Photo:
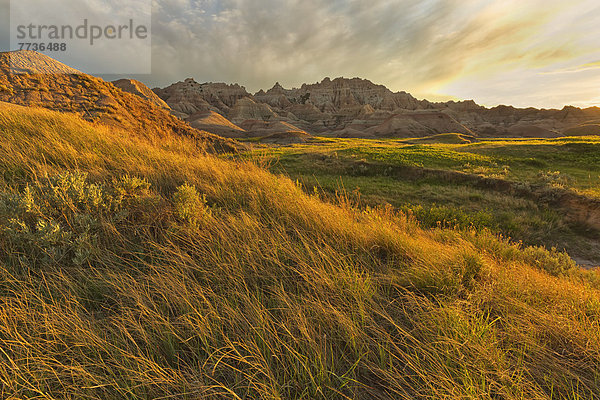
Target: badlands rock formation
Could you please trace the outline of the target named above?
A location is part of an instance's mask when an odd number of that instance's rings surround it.
[[[36,52],[21,51],[0,54],[0,101],[77,113],[87,119],[137,131],[143,134],[153,131],[163,134],[175,133],[209,138],[216,143],[226,143],[208,133],[235,138],[255,137],[276,139],[282,143],[288,138],[290,142],[306,140],[311,134],[338,137],[402,137],[417,138],[452,132],[471,136],[494,137],[552,137],[600,133],[600,107],[583,109],[567,106],[560,110],[551,110],[530,108],[520,109],[509,106],[486,108],[469,101],[435,103],[417,99],[405,92],[393,92],[385,87],[363,79],[327,78],[318,83],[304,84],[299,88],[287,89],[277,83],[267,91],[262,90],[253,95],[237,84],[213,83],[198,83],[190,78],[162,89],[150,90],[139,81],[124,79],[110,83],[83,73]]]
[[[182,82],[178,82],[163,89],[154,89],[155,93],[161,98],[168,103],[172,110],[173,114],[183,119],[194,127],[228,137],[235,138],[279,135],[283,141],[287,134],[291,141],[296,141],[309,135],[301,129],[291,124],[284,111],[284,118],[278,114],[266,103],[257,101],[245,88],[236,84],[232,85],[221,83],[197,83],[191,77]]]
[[[406,92],[394,93],[382,85],[377,85],[367,80],[356,78],[351,79],[337,78],[333,80],[325,78],[322,82],[310,85],[304,84],[298,89],[285,90],[278,83],[266,92],[259,92],[255,96],[258,100],[276,107],[283,95],[290,103],[301,104],[309,103],[314,105],[322,111],[331,113],[346,109],[359,107],[367,104],[378,110],[393,111],[399,109],[408,109],[412,110],[428,108],[429,103],[425,101],[419,101]]]
[[[199,84],[191,78],[189,78],[182,82],[178,82],[163,89],[154,89],[154,92],[162,99],[167,102],[172,109],[185,115],[190,115],[199,111],[207,111],[211,110],[226,115],[239,99],[250,96],[245,88],[236,84],[230,85],[222,83],[207,83]]]
[[[245,121],[268,121],[273,126],[292,126],[299,131],[325,136],[374,138],[383,137],[424,137],[449,132],[488,137],[555,137],[567,134],[597,134],[600,124],[600,108],[581,109],[567,106],[561,110],[519,109],[509,106],[487,108],[477,105],[473,100],[436,103],[417,99],[405,92],[393,92],[385,87],[363,79],[326,78],[320,83],[304,84],[299,88],[287,89],[276,83],[271,89],[251,95],[242,86],[210,83],[199,84],[191,79],[154,91],[169,104],[176,114],[193,124],[195,111],[210,110],[219,114],[244,130],[246,136],[261,136],[264,131]],[[273,124],[275,120],[288,125]]]
[[[262,103],[258,103],[249,97],[245,97],[236,101],[234,105],[230,110],[228,114],[230,120],[235,123],[241,123],[247,120],[255,119],[264,121],[275,120],[278,116],[271,108],[269,105]]]
[[[291,119],[298,126],[312,133],[342,137],[417,137],[446,132],[472,133],[467,127],[463,126],[452,117],[435,110],[432,104],[424,100],[420,101],[405,92],[394,93],[385,87],[363,79],[325,78],[322,82],[309,85],[305,84],[296,89],[285,89],[278,83],[267,91],[260,91],[254,96],[256,100],[269,104],[277,113]]]

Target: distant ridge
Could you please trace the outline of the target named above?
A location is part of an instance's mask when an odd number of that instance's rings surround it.
[[[377,138],[383,137],[416,138],[449,133],[487,137],[559,137],[575,132],[581,135],[597,134],[594,121],[600,120],[600,108],[583,109],[567,106],[560,110],[552,110],[530,108],[522,109],[509,106],[483,107],[471,100],[461,101],[435,102],[417,99],[407,92],[393,92],[384,86],[365,79],[340,77],[335,79],[325,78],[320,83],[304,84],[299,88],[287,89],[277,82],[271,89],[259,91],[253,95],[237,84],[213,83],[199,83],[190,78],[161,89],[152,89],[186,120],[199,109],[217,112],[239,126],[250,126],[245,120],[279,121],[293,126],[305,132],[323,136]]]

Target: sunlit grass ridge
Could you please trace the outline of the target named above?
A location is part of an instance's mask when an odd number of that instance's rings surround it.
[[[141,139],[53,112],[4,106],[0,107],[0,166],[3,176],[0,200],[0,398],[152,399],[157,398],[469,398],[592,398],[600,396],[600,295],[596,275],[580,273],[566,255],[537,248],[523,249],[484,232],[437,229],[424,230],[408,217],[389,208],[357,209],[342,194],[333,205],[305,192],[291,179],[273,175],[250,162],[226,161],[203,153],[190,139]]]

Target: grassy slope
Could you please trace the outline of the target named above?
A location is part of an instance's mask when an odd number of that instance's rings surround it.
[[[298,179],[308,188],[315,186],[326,193],[334,193],[342,188],[351,193],[353,199],[372,206],[387,203],[414,214],[426,226],[435,226],[439,223],[464,227],[488,228],[529,244],[565,249],[578,260],[595,265],[600,264],[599,231],[576,220],[564,210],[537,198],[483,188],[469,182],[457,182],[444,175],[445,171],[453,171],[511,182],[516,187],[570,191],[594,199],[600,198],[600,139],[596,137],[579,138],[491,141],[457,144],[429,143],[425,140],[418,140],[420,144],[413,144],[414,140],[373,141],[356,139],[322,139],[306,145],[260,150],[257,155],[274,171],[285,173],[294,179]],[[399,168],[423,168],[441,172],[422,175],[412,173],[396,174]]]
[[[337,206],[305,193],[288,178],[275,176],[250,163],[226,161],[201,154],[189,141],[147,141],[50,111],[1,106],[0,111],[0,168],[3,177],[0,203],[0,398],[88,399],[213,398],[489,398],[500,399],[592,398],[600,396],[600,278],[593,273],[577,271],[566,256],[536,248],[519,249],[488,234],[444,229],[423,230],[411,219],[387,209],[359,211],[341,197]]]

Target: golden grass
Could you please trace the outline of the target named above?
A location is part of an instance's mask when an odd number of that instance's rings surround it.
[[[0,225],[0,397],[10,399],[194,399],[205,398],[500,399],[597,398],[600,394],[600,295],[595,275],[579,273],[563,256],[539,249],[523,249],[482,232],[424,230],[405,216],[389,209],[357,210],[342,195],[335,206],[305,193],[289,179],[271,174],[249,162],[226,161],[205,154],[188,139],[143,139],[49,111],[1,106],[0,111],[0,170],[3,174]]]

